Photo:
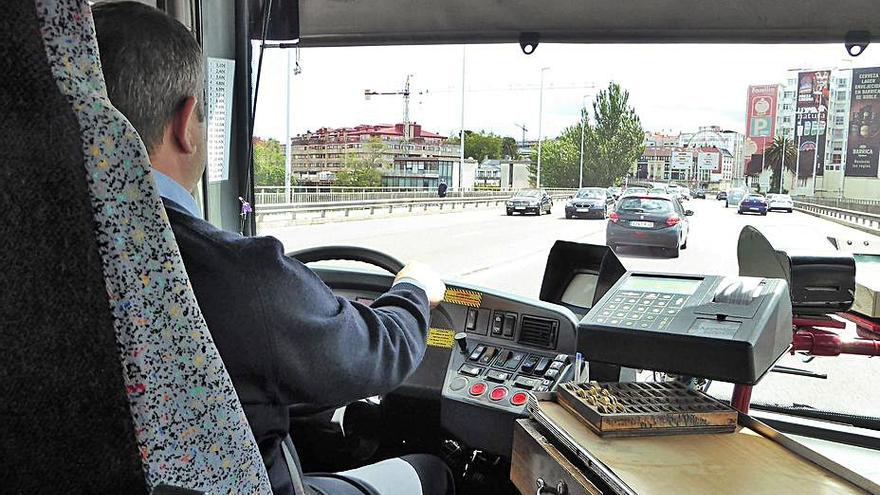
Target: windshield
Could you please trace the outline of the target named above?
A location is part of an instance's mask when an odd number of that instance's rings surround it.
[[[606,245],[607,226],[614,212],[672,212],[675,202],[662,198],[627,198],[631,194],[674,192],[688,215],[687,247],[674,256],[653,246],[622,247],[616,254],[626,269],[689,274],[738,275],[737,244],[742,227],[753,226],[765,235],[777,250],[831,251],[830,236],[880,244],[878,229],[830,214],[817,216],[805,204],[879,214],[880,94],[880,50],[873,46],[854,59],[839,45],[542,44],[526,57],[517,44],[340,47],[266,50],[254,131],[257,232],[279,238],[287,252],[322,245],[357,245],[432,264],[444,278],[537,299],[550,248],[557,240]],[[755,402],[880,416],[880,387],[867,387],[864,377],[877,374],[864,360],[820,358],[808,362],[791,355],[780,364],[829,375],[822,379],[772,372],[752,392]],[[605,213],[573,210],[569,197],[604,199],[604,194],[583,187],[622,187],[624,196]],[[747,193],[790,195],[794,203],[747,211],[737,205]],[[550,204],[530,207],[542,194],[536,189],[545,188]],[[531,198],[522,206],[505,203],[515,195]],[[722,384],[713,384],[709,393],[729,393]],[[683,188],[706,193],[693,198]]]
[[[582,189],[576,194],[576,198],[585,199],[606,199],[606,191],[599,189]]]

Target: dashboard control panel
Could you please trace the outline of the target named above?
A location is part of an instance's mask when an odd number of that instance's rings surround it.
[[[444,387],[444,394],[462,401],[511,410],[514,413],[522,411],[528,399],[527,391],[548,392],[553,388],[570,368],[572,359],[567,353],[553,354],[525,351],[489,345],[482,343],[476,343],[469,346],[467,353],[454,352],[450,360],[450,367]]]

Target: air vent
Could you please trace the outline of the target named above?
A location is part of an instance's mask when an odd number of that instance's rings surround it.
[[[532,316],[523,315],[520,334],[518,342],[525,345],[553,349],[556,347],[557,333],[559,322],[556,320],[545,319]]]

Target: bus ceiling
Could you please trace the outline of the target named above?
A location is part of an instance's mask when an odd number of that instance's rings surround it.
[[[755,0],[729,1],[681,0],[548,0],[489,0],[250,0],[251,35],[258,40],[263,9],[271,1],[272,13],[267,39],[277,41],[298,39],[301,47],[416,44],[500,43],[517,42],[523,45],[534,43],[838,43],[861,47],[860,53],[869,42],[880,37],[880,2],[873,0]]]

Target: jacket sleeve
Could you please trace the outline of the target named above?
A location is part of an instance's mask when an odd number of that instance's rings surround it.
[[[260,315],[261,323],[253,326],[262,331],[271,354],[267,358],[276,402],[290,406],[295,414],[343,405],[359,399],[391,391],[403,382],[416,368],[424,357],[430,310],[425,291],[413,284],[398,283],[368,306],[335,296],[317,275],[301,263],[284,255],[282,244],[273,237],[254,239],[244,261],[252,270],[250,275],[259,305],[256,312]]]

